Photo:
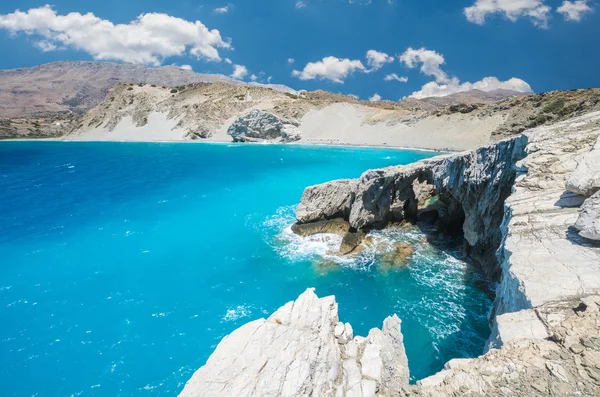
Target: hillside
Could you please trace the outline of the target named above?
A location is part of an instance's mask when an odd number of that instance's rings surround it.
[[[248,84],[219,74],[202,74],[172,66],[152,68],[141,65],[106,62],[63,61],[46,64],[34,67],[0,71],[0,118],[14,118],[55,116],[60,113],[83,112],[103,101],[109,90],[119,82],[127,82],[151,84],[170,87],[202,82],[206,83],[221,82],[233,85],[243,85]],[[288,87],[277,85],[264,85],[268,87],[287,92],[294,92]]]
[[[119,140],[205,140],[230,142],[227,130],[239,117],[254,109],[267,111],[299,129],[300,143],[315,143],[400,146],[456,150],[468,149],[519,133],[528,128],[555,122],[600,109],[600,89],[586,89],[525,95],[514,91],[498,90],[488,92],[473,90],[447,96],[420,99],[405,98],[397,102],[387,100],[371,102],[321,90],[299,93],[285,86],[245,83],[219,74],[199,74],[173,66],[153,68],[138,65],[103,62],[57,62],[31,68],[0,71],[0,138],[39,138],[64,136],[68,139]]]
[[[561,91],[514,97],[497,102],[479,103],[461,103],[444,106],[418,107],[407,101],[394,102],[386,101],[375,102],[361,101],[351,97],[321,91],[309,92],[299,95],[287,94],[263,87],[237,86],[220,83],[199,83],[173,89],[141,84],[120,84],[113,88],[103,102],[91,109],[73,125],[67,139],[100,140],[136,140],[140,141],[171,140],[203,140],[231,142],[226,130],[239,118],[253,109],[270,112],[286,123],[297,126],[300,136],[299,143],[313,143],[404,146],[437,149],[462,150],[486,144],[504,137],[517,134],[528,128],[558,121],[600,109],[600,89]]]

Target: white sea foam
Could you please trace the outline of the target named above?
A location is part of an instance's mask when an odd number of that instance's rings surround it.
[[[229,322],[231,321],[235,321],[241,318],[249,317],[253,311],[251,306],[240,305],[233,308],[228,309],[224,317],[223,316],[223,321]]]
[[[418,284],[422,295],[418,300],[408,297],[399,299],[397,309],[400,313],[407,312],[429,331],[433,338],[436,349],[447,337],[464,332],[461,328],[468,315],[465,305],[467,299],[485,299],[478,295],[472,297],[465,282],[465,275],[468,270],[468,265],[448,252],[432,245],[423,232],[416,226],[391,227],[383,230],[371,231],[368,235],[377,243],[364,249],[360,254],[349,257],[340,257],[333,254],[339,247],[342,237],[332,234],[325,234],[302,237],[292,233],[291,226],[295,220],[293,206],[281,208],[263,223],[263,227],[270,230],[272,247],[284,258],[293,261],[309,261],[314,263],[321,260],[337,263],[341,266],[361,271],[367,271],[380,263],[381,253],[394,250],[394,244],[398,242],[408,242],[415,250],[399,277],[408,277]],[[478,344],[477,340],[469,340],[464,343]]]

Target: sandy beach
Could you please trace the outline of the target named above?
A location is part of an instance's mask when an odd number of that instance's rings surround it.
[[[299,130],[302,137],[296,144],[314,145],[375,146],[455,151],[471,149],[489,143],[491,134],[504,120],[504,116],[498,115],[482,118],[460,113],[427,117],[408,123],[394,119],[394,111],[374,108],[345,103],[335,103],[326,107],[309,111],[300,120]],[[86,130],[67,136],[62,140],[105,141],[143,141],[152,142],[189,141],[185,131],[178,127],[179,119],[169,119],[166,113],[154,112],[149,114],[147,123],[142,126],[136,126],[131,116],[123,117],[112,130],[103,126]],[[232,139],[227,133],[228,126],[239,116],[235,115],[224,122],[211,137],[193,142],[216,142],[231,143]]]

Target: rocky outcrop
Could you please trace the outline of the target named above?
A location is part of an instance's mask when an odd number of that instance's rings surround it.
[[[569,191],[589,197],[600,189],[600,137],[599,137],[592,149],[576,159],[577,163],[577,166],[574,171],[567,176],[566,181],[566,187]]]
[[[580,209],[578,218],[574,226],[579,230],[579,235],[590,240],[600,240],[600,191],[589,198],[585,200]]]
[[[471,257],[479,263],[491,280],[499,280],[500,268],[495,255],[501,241],[500,226],[504,216],[504,201],[510,193],[516,172],[514,164],[525,156],[526,137],[522,136],[502,141],[497,144],[473,151],[437,157],[408,165],[367,171],[358,180],[341,180],[306,188],[296,212],[297,223],[303,224],[342,216],[349,221],[352,228],[363,229],[382,227],[391,222],[417,219],[425,212],[419,211],[429,199],[435,198],[444,204],[433,209],[433,218],[442,224],[458,223],[468,244]],[[427,216],[432,219],[431,212]]]
[[[417,385],[408,387],[391,394],[396,397],[420,396],[427,397],[462,396],[485,396],[489,397],[512,396],[600,396],[600,338],[598,334],[600,296],[595,295],[583,298],[549,303],[531,311],[526,311],[528,316],[534,316],[538,324],[535,329],[515,318],[514,326],[509,327],[512,333],[500,349],[493,349],[484,355],[473,359],[461,359],[448,361],[444,370],[428,378],[418,381]]]
[[[351,325],[339,322],[337,304],[332,296],[319,299],[309,288],[295,301],[287,303],[267,319],[253,321],[239,328],[222,340],[205,365],[197,371],[187,383],[179,397],[220,396],[248,397],[253,396],[293,397],[300,396],[364,397],[378,395],[387,395],[408,385],[409,373],[400,327],[401,321],[396,315],[386,318],[381,329],[372,329],[367,337],[354,337]]]
[[[302,138],[297,128],[298,124],[283,120],[275,115],[271,113],[255,109],[237,119],[228,129],[227,134],[231,136],[235,142],[260,142],[264,141],[275,142],[293,142]]]
[[[353,199],[352,193],[357,185],[355,180],[344,179],[313,186],[307,187],[304,191],[302,198],[296,209],[296,218],[299,223],[304,223],[313,222],[337,218],[349,218],[350,209]]]

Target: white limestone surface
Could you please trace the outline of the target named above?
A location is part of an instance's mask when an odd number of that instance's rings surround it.
[[[524,135],[528,138],[527,155],[518,165],[520,169],[511,195],[506,201],[503,228],[504,242],[499,252],[502,268],[502,280],[497,290],[496,315],[536,307],[551,301],[600,292],[600,244],[581,238],[574,226],[578,217],[578,209],[586,198],[565,190],[565,178],[577,167],[577,161],[583,154],[588,153],[600,134],[600,112],[594,112],[571,120],[526,131]]]
[[[381,330],[373,329],[366,338],[353,336],[351,325],[339,322],[336,302],[333,296],[319,299],[312,289],[308,289],[295,301],[287,303],[267,319],[253,321],[239,328],[222,340],[205,365],[198,370],[187,383],[179,397],[222,396],[248,397],[252,396],[277,397],[308,396],[363,397],[374,396],[376,391],[383,392],[400,389],[408,384],[408,365],[400,329],[400,319],[394,315],[386,319]]]

